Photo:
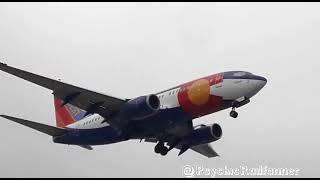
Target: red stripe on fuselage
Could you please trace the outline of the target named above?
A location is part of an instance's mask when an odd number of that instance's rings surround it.
[[[222,82],[223,80],[223,73],[219,73],[189,82],[181,86],[182,90],[178,94],[178,100],[180,105],[184,111],[188,113],[194,118],[202,116],[218,111],[222,108],[223,104],[223,98],[218,96],[210,95],[210,88],[211,86]]]

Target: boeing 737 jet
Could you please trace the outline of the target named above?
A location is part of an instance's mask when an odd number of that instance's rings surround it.
[[[219,155],[211,148],[210,143],[219,140],[222,135],[222,130],[219,124],[202,125],[194,126],[193,120],[200,117],[226,109],[231,108],[230,116],[237,119],[238,113],[234,110],[250,102],[251,98],[264,87],[267,81],[266,78],[244,71],[231,71],[218,73],[191,81],[163,91],[156,93],[144,95],[128,99],[116,97],[93,91],[41,76],[0,63],[0,70],[36,84],[52,91],[55,110],[56,127],[6,115],[0,115],[2,117],[31,128],[46,134],[52,136],[53,142],[71,145],[76,145],[87,149],[92,150],[92,146],[116,143],[129,140],[143,140],[147,142],[155,143],[154,152],[162,155],[166,155],[171,150],[175,148],[179,150],[179,156],[189,149],[193,150],[207,157],[215,157]]]

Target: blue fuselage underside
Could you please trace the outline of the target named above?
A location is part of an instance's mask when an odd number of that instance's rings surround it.
[[[53,137],[53,141],[56,143],[68,144],[81,145],[99,145],[115,143],[132,139],[141,139],[146,137],[150,137],[154,135],[162,132],[168,129],[176,126],[187,121],[191,121],[193,118],[179,107],[174,108],[163,109],[153,116],[143,119],[134,121],[129,125],[131,130],[130,135],[120,133],[110,126],[102,127],[104,128],[86,129],[67,129],[68,133],[62,136],[57,137]],[[230,107],[231,101],[224,101],[224,106],[219,110],[222,110]]]

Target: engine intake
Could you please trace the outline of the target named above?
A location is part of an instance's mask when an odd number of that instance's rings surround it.
[[[160,101],[158,97],[156,95],[152,94],[151,95],[143,96],[138,97],[128,101],[125,106],[124,111],[125,116],[130,119],[137,120],[142,119],[155,114],[159,110],[160,106]]]
[[[153,110],[158,110],[160,106],[160,102],[158,97],[155,95],[151,95],[147,96],[147,97],[146,101],[150,108],[155,109]]]
[[[221,126],[217,124],[213,124],[210,128],[211,128],[211,131],[214,138],[218,140],[219,139],[221,138],[222,134],[222,130]]]
[[[203,126],[199,128],[194,130],[184,138],[184,144],[188,144],[190,146],[194,146],[202,144],[210,143],[219,140],[222,136],[222,130],[219,124],[214,124],[210,126]]]

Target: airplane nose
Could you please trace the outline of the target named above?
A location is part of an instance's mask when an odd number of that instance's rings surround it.
[[[265,82],[266,85],[267,79],[265,77],[254,75],[252,79],[259,80]]]
[[[246,96],[250,98],[251,97],[258,93],[266,84],[267,83],[267,79],[261,76],[253,75],[251,75],[250,80],[251,78],[250,84],[251,85],[247,87],[250,87],[246,95]]]
[[[267,83],[267,79],[264,77],[260,76],[256,76],[254,79],[258,81],[255,81],[255,87],[256,91],[258,91],[262,89],[266,84]]]
[[[264,77],[260,76],[261,80],[265,82],[265,85],[267,83],[267,79]]]
[[[266,85],[267,81],[268,80],[261,80],[257,83],[258,85],[258,87],[256,88],[261,89]]]

